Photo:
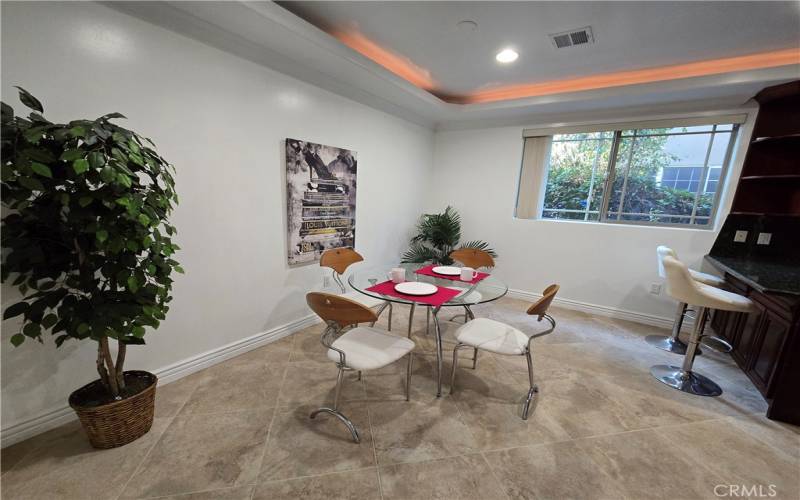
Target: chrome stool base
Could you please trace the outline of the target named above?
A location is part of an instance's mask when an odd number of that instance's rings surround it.
[[[650,335],[645,338],[646,342],[652,346],[668,352],[683,355],[686,353],[687,345],[679,339],[676,339],[672,337],[663,335]],[[702,354],[701,350],[697,348],[695,355],[698,356]]]
[[[679,339],[675,339],[669,336],[661,335],[650,335],[645,338],[646,342],[652,346],[662,350],[682,355],[686,353],[687,345]]]
[[[696,395],[713,397],[721,395],[723,391],[714,381],[702,375],[692,371],[683,371],[680,367],[671,365],[656,365],[650,368],[651,373],[656,379],[665,384],[680,391]]]

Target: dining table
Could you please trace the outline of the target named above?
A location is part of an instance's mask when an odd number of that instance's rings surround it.
[[[426,307],[429,315],[433,318],[436,364],[436,397],[442,397],[442,368],[443,364],[442,333],[439,314],[444,308],[464,308],[465,321],[475,318],[470,307],[480,304],[491,302],[500,298],[507,294],[508,286],[493,274],[484,275],[478,282],[461,281],[458,277],[433,276],[417,272],[431,268],[426,264],[402,264],[396,267],[405,269],[405,281],[417,281],[455,290],[459,293],[440,304],[429,304],[424,296],[396,295],[374,290],[387,281],[390,268],[382,267],[368,267],[356,270],[349,276],[348,281],[353,290],[374,298],[397,304],[405,304],[410,306],[408,335],[411,336],[414,311],[417,306]]]

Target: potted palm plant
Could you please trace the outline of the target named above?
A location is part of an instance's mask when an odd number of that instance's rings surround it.
[[[402,257],[402,263],[424,263],[428,262],[441,265],[452,265],[454,262],[450,255],[452,251],[462,248],[473,248],[485,251],[493,257],[497,257],[496,252],[490,248],[488,243],[478,240],[471,241],[458,245],[461,238],[461,218],[456,210],[448,206],[443,213],[435,214],[424,214],[417,223],[417,233],[411,240],[409,248]]]
[[[184,272],[172,257],[178,246],[171,241],[176,229],[167,220],[178,199],[174,188],[173,167],[156,152],[153,143],[111,121],[125,117],[115,112],[93,120],[75,120],[68,123],[53,123],[44,118],[42,103],[20,87],[20,101],[32,111],[27,118],[15,115],[13,108],[2,102],[2,237],[3,257],[2,280],[19,289],[22,299],[5,309],[4,318],[22,317],[21,330],[9,339],[15,347],[30,339],[41,342],[48,331],[58,347],[71,340],[96,342],[98,379],[73,392],[68,401],[77,413],[93,446],[101,448],[120,446],[145,434],[152,424],[156,376],[145,371],[124,371],[127,346],[143,344],[147,328],[157,328],[169,309],[172,271]],[[111,342],[117,343],[116,356],[112,355]]]

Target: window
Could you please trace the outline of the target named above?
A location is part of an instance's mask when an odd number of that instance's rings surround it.
[[[585,132],[568,129],[547,135],[531,135],[526,130],[526,143],[517,209],[517,217],[529,217],[642,224],[711,226],[718,197],[718,189],[724,179],[738,128],[744,117],[725,117],[732,121],[727,123],[696,124],[697,120],[680,123],[649,122],[640,127],[620,126],[603,130],[601,126]]]

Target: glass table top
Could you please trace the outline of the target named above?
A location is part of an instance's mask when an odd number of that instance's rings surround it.
[[[401,264],[396,267],[406,268],[406,280],[430,283],[439,286],[462,290],[460,294],[442,305],[444,306],[468,306],[492,301],[503,297],[508,291],[507,285],[498,278],[491,275],[474,285],[457,280],[453,280],[418,274],[415,271],[429,264]],[[387,275],[391,268],[368,267],[355,270],[348,278],[349,285],[355,290],[375,298],[396,303],[411,304],[416,302],[412,300],[373,292],[366,289],[389,279]]]

